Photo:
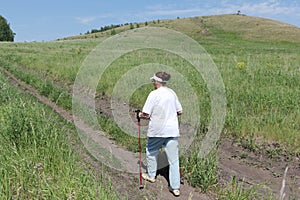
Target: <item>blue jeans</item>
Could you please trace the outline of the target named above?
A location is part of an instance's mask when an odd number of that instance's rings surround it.
[[[178,137],[170,137],[166,138],[158,137],[148,137],[148,141],[146,149],[146,153],[147,167],[148,176],[152,178],[156,176],[157,166],[157,158],[160,148],[164,147],[168,159],[169,167],[169,179],[170,187],[173,189],[179,189],[180,187],[180,181],[179,160],[178,139]]]

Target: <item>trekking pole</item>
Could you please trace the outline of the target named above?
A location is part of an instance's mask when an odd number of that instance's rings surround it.
[[[182,173],[182,169],[180,167],[180,182],[183,186],[184,184],[184,177]]]
[[[182,169],[183,168],[179,167],[180,178],[180,182],[183,186],[184,184],[184,177],[182,173]],[[178,120],[179,126],[180,128],[181,120],[181,115],[178,115]]]
[[[139,113],[142,111],[138,110],[135,110],[137,119],[138,121],[138,141],[139,157],[139,184],[140,182],[139,187],[139,189],[143,189],[144,187],[142,181],[142,153],[140,137],[140,120]]]

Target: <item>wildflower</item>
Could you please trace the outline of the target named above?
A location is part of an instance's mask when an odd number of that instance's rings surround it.
[[[236,64],[236,68],[240,69],[244,69],[246,66],[245,62],[239,62]]]

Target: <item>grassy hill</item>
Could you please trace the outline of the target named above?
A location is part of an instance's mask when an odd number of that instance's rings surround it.
[[[190,36],[198,37],[203,39],[207,38],[210,40],[219,38],[224,40],[223,33],[231,34],[243,40],[270,42],[279,42],[283,41],[290,42],[300,42],[300,37],[299,39],[300,32],[299,28],[286,23],[269,19],[242,15],[230,14],[226,15],[202,16],[190,18],[151,21],[147,23],[150,26],[166,27],[186,34]],[[75,36],[64,39],[74,39],[97,38],[111,35],[111,31],[106,31],[106,32]],[[127,25],[115,29],[117,33],[125,30],[129,30],[131,26]],[[144,27],[146,23],[139,23],[139,27]]]
[[[164,27],[184,33],[200,43],[211,56],[222,76],[226,91],[227,105],[227,112],[225,126],[222,134],[234,136],[247,148],[253,151],[259,150],[261,142],[275,142],[283,145],[294,154],[300,153],[299,143],[300,139],[300,28],[276,21],[268,19],[239,15],[216,15],[179,19],[150,21],[147,26]],[[72,87],[79,69],[87,55],[102,41],[112,35],[112,30],[102,32],[75,36],[51,42],[15,43],[0,43],[0,65],[13,73],[20,79],[34,87],[42,94],[66,109],[71,110]],[[210,116],[210,100],[205,83],[201,77],[193,77],[193,68],[176,56],[160,51],[142,50],[124,55],[114,62],[105,72],[97,89],[98,97],[104,94],[110,98],[115,84],[121,76],[129,70],[141,64],[153,61],[172,66],[186,77],[200,98],[199,107],[201,115],[201,125],[207,126]],[[108,124],[106,132],[115,132],[110,136],[132,150],[136,150],[136,141],[113,134],[120,132]],[[151,89],[151,84],[134,92],[132,103],[141,107],[148,93]],[[130,29],[129,25],[115,28],[115,32],[119,33]],[[110,121],[101,119],[99,123],[111,123]],[[138,27],[144,27],[146,23],[140,23]],[[181,65],[187,66],[184,70]]]

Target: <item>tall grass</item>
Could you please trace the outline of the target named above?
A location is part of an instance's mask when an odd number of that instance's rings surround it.
[[[64,80],[60,84],[71,85],[75,79],[79,68],[82,62],[86,56],[102,39],[95,40],[82,40],[59,42],[43,42],[21,43],[9,43],[1,44],[0,48],[1,54],[1,60],[6,60],[7,62],[16,64],[28,71],[32,73],[38,74],[44,78],[48,78],[54,81],[58,82]]]
[[[221,188],[218,192],[218,199],[223,200],[248,200],[252,199],[271,200],[276,199],[274,195],[268,189],[264,188],[262,184],[260,184],[252,186],[247,187],[243,186],[243,182],[239,182],[236,178],[237,177],[233,177],[231,183],[224,187],[226,188]],[[264,193],[263,194],[263,195],[260,194]]]
[[[291,55],[294,59],[285,58],[281,53],[264,54],[254,55],[230,56],[224,57],[222,63],[224,69],[221,69],[223,74],[225,85],[227,85],[228,109],[226,124],[226,128],[232,132],[241,136],[250,136],[253,134],[257,137],[263,137],[268,141],[278,141],[286,145],[294,151],[300,150],[298,145],[300,138],[298,133],[299,129],[297,121],[299,121],[299,98],[300,74],[297,64],[299,57]],[[240,63],[244,63],[242,68],[237,65]]]
[[[41,104],[30,96],[22,94],[8,84],[0,73],[0,91],[1,95],[0,104],[0,141],[1,145],[0,168],[0,199],[113,199],[118,197],[112,189],[111,185],[104,185],[104,179],[98,178],[84,169],[79,157],[79,153],[74,152],[73,148],[70,144],[69,136],[73,130],[67,125],[62,122],[60,118],[49,109]]]
[[[1,61],[0,59],[0,65],[8,70],[14,74],[17,78],[30,85],[34,88],[42,95],[49,98],[52,101],[59,105],[68,110],[71,110],[72,106],[71,104],[72,104],[71,94],[69,93],[69,89],[63,86],[56,86],[53,84],[53,80],[49,79],[50,78],[45,79],[41,78],[38,74],[26,72],[19,68],[18,67],[18,66],[14,64],[10,64],[6,61]]]
[[[218,29],[213,30],[216,38],[205,42],[202,38],[198,39],[212,56],[220,71],[223,78],[227,93],[228,111],[225,127],[228,132],[242,136],[248,136],[253,134],[257,137],[263,137],[267,140],[272,140],[283,143],[295,151],[299,151],[299,126],[297,122],[299,118],[299,79],[300,75],[299,66],[300,61],[299,44],[288,42],[281,42],[273,43],[244,40],[239,36],[234,38],[226,36],[232,34]],[[2,66],[4,61],[10,64],[8,68],[21,78],[25,75],[27,69],[28,75],[23,80],[39,89],[39,91],[61,105],[65,104],[69,110],[72,103],[66,92],[70,89],[69,85],[75,80],[76,74],[81,62],[90,50],[96,45],[98,40],[81,40],[68,42],[9,44],[1,45]],[[201,78],[193,76],[196,72],[188,64],[172,55],[161,52],[145,50],[125,55],[113,63],[105,72],[98,87],[98,93],[104,92],[109,96],[112,92],[114,85],[126,71],[141,64],[154,61],[173,67],[185,76],[195,89],[200,100],[201,124],[207,124],[210,115],[209,96],[205,84]],[[141,107],[150,89],[143,89],[136,92],[130,101],[133,105]],[[52,90],[53,82],[64,90],[57,89]],[[16,67],[21,65],[24,70],[18,71]],[[196,39],[200,36],[193,35]],[[211,43],[216,40],[219,43]],[[220,41],[221,37],[226,39]]]
[[[201,149],[198,147],[199,148],[194,148],[190,150],[190,154],[187,156],[181,156],[180,160],[183,174],[189,184],[194,187],[200,187],[202,192],[206,192],[211,189],[214,189],[217,183],[217,156],[216,152],[217,152],[215,149],[210,152],[206,157],[201,158],[199,154]]]

